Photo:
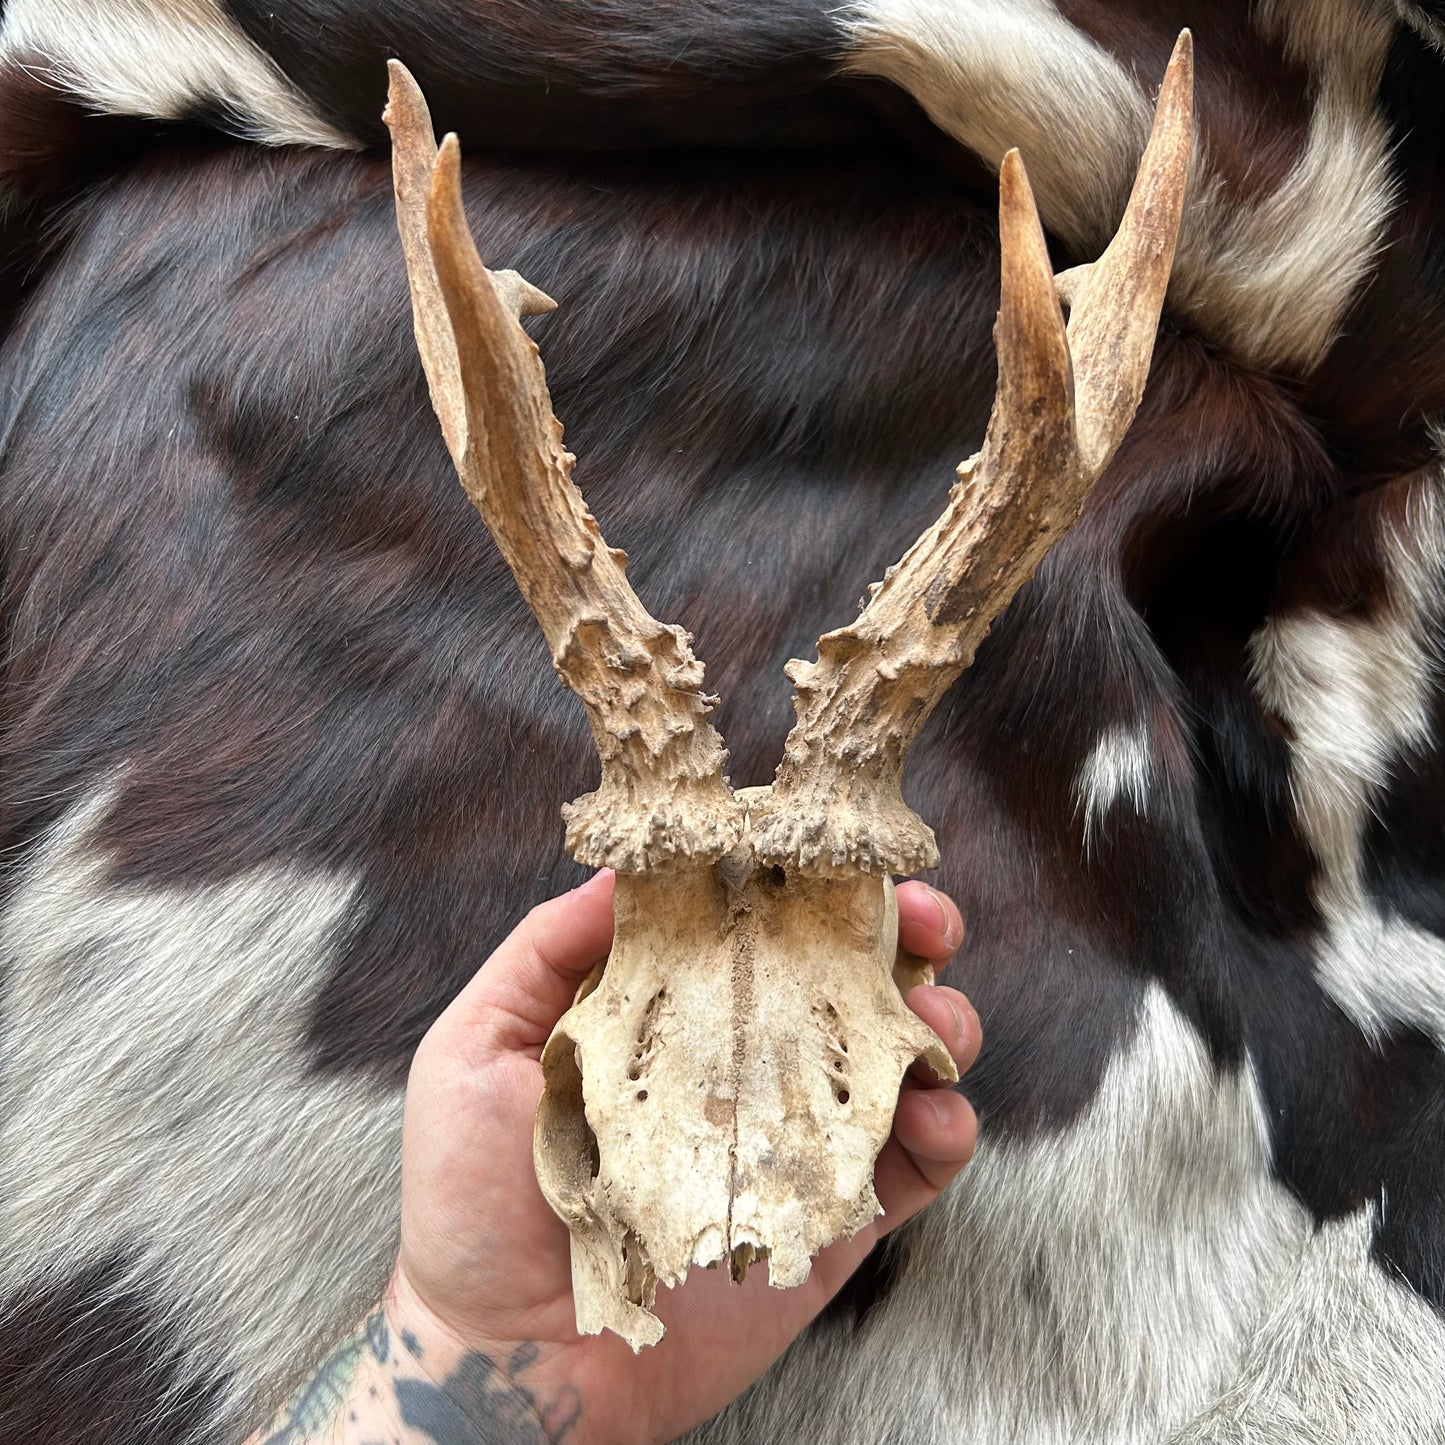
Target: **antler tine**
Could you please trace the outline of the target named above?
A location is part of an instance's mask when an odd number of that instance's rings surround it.
[[[1152,130],[1123,219],[1112,241],[1097,261],[1059,276],[1060,293],[1072,302],[1068,333],[1078,391],[1078,447],[1086,471],[1097,476],[1112,458],[1136,412],[1149,371],[1159,309],[1149,298],[1163,295],[1170,275],[1187,187],[1177,179],[1186,174],[1192,145],[1192,34],[1186,29],[1179,36],[1160,88]]]
[[[1076,284],[1075,307],[1066,334],[1041,229],[1022,161],[1015,151],[1005,157],[1000,176],[1001,305],[997,324],[998,390],[983,449],[961,467],[944,513],[874,590],[857,621],[820,638],[817,663],[790,662],[797,717],[769,796],[753,806],[754,851],[766,862],[824,873],[848,867],[904,874],[938,863],[934,834],[901,799],[901,775],[907,748],[932,710],[968,663],[994,620],[1074,520],[1133,417],[1147,376],[1187,183],[1192,135],[1192,50],[1187,30],[1176,45],[1130,202],[1115,238],[1099,261],[1066,276]]]
[[[702,691],[703,667],[691,653],[688,633],[653,619],[624,578],[625,554],[608,548],[570,477],[574,459],[564,448],[537,348],[518,324],[518,315],[553,309],[554,303],[514,273],[492,273],[482,266],[461,203],[459,146],[451,135],[437,152],[425,100],[406,68],[393,61],[386,121],[392,132],[398,220],[412,293],[416,335],[437,416],[466,493],[481,513],[546,637],[558,675],[584,703],[602,764],[601,787],[565,808],[568,849],[583,863],[633,872],[659,867],[673,858],[707,859],[723,856],[741,835],[741,811],[726,782],[723,742],[705,718],[716,702]]]

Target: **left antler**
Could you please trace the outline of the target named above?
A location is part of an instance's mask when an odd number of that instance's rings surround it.
[[[1192,142],[1192,42],[1186,30],[1177,42],[1159,97],[1153,129],[1120,230],[1098,261],[1058,277],[1058,291],[1073,302],[1067,330],[1027,177],[1017,150],[1005,155],[1000,178],[1001,304],[996,328],[998,391],[982,451],[961,466],[945,512],[885,577],[856,621],[819,639],[817,662],[791,661],[796,717],[770,795],[752,818],[753,847],[763,861],[824,873],[847,868],[904,875],[938,864],[934,832],[902,801],[900,786],[906,750],[935,706],[971,660],[994,620],[1075,518],[1127,430],[1144,389],[1185,197]]]
[[[407,69],[393,60],[386,120],[392,134],[398,223],[411,285],[416,338],[443,432],[467,495],[481,513],[545,634],[558,675],[585,704],[602,765],[601,786],[566,809],[568,851],[585,864],[640,872],[676,856],[704,860],[723,856],[742,833],[742,811],[726,783],[723,740],[706,720],[717,700],[702,692],[703,666],[691,653],[689,634],[651,617],[624,576],[625,553],[608,548],[570,475],[575,459],[562,445],[562,427],[552,412],[538,349],[518,324],[518,316],[553,310],[556,304],[514,272],[490,273],[480,261],[461,208],[459,148],[453,135],[437,151],[426,103]]]

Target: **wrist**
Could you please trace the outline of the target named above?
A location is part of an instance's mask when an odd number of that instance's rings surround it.
[[[416,1292],[399,1265],[388,1289],[384,1312],[393,1350],[405,1369],[396,1382],[396,1403],[401,1425],[448,1445],[583,1445],[581,1396],[559,1368],[556,1348],[524,1340],[501,1340],[461,1334]]]

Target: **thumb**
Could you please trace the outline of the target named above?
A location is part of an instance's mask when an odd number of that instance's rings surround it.
[[[592,968],[609,954],[613,933],[612,903],[615,873],[604,869],[576,889],[534,907],[501,944],[433,1026],[428,1042],[447,1053],[464,1054],[469,1062],[481,1063],[504,1053],[523,1052],[536,1056]]]

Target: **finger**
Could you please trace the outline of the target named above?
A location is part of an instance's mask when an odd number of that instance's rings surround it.
[[[969,1161],[977,1142],[977,1121],[968,1101],[952,1090],[919,1090],[901,1097],[897,1122],[901,1122],[904,1133],[918,1146],[918,1152],[908,1149],[896,1133],[880,1153],[875,1169],[875,1188],[885,1215],[878,1221],[880,1234],[892,1231],[933,1201]]]
[[[916,880],[900,884],[896,894],[899,917],[899,944],[904,951],[926,960],[939,961],[946,959],[962,944],[965,930],[962,917],[954,902],[944,894]]]
[[[815,1270],[818,1286],[831,1298],[876,1243],[931,1203],[969,1161],[977,1144],[977,1123],[973,1108],[963,1096],[950,1089],[914,1090],[900,1097],[894,1132],[876,1161],[874,1183],[883,1214],[850,1239],[833,1244],[818,1255]],[[936,1109],[926,1102],[935,1098],[945,1101]]]
[[[982,1043],[982,1031],[978,1016],[966,997],[957,990],[944,986],[921,985],[911,990],[905,1000],[910,1009],[938,1035],[948,1049],[961,1074],[976,1062]],[[908,1077],[916,1082],[927,1085],[938,1081],[926,1064],[919,1060],[909,1070]]]
[[[973,1109],[964,1096],[951,1089],[910,1090],[901,1095],[895,1116],[893,1140],[928,1187],[935,1192],[943,1189],[972,1157],[977,1139],[977,1122]],[[909,1183],[906,1173],[900,1169],[904,1182]]]
[[[428,1043],[466,1054],[473,1063],[504,1052],[538,1052],[593,967],[607,956],[612,943],[614,873],[604,869],[578,888],[533,908],[502,943],[432,1028]]]

